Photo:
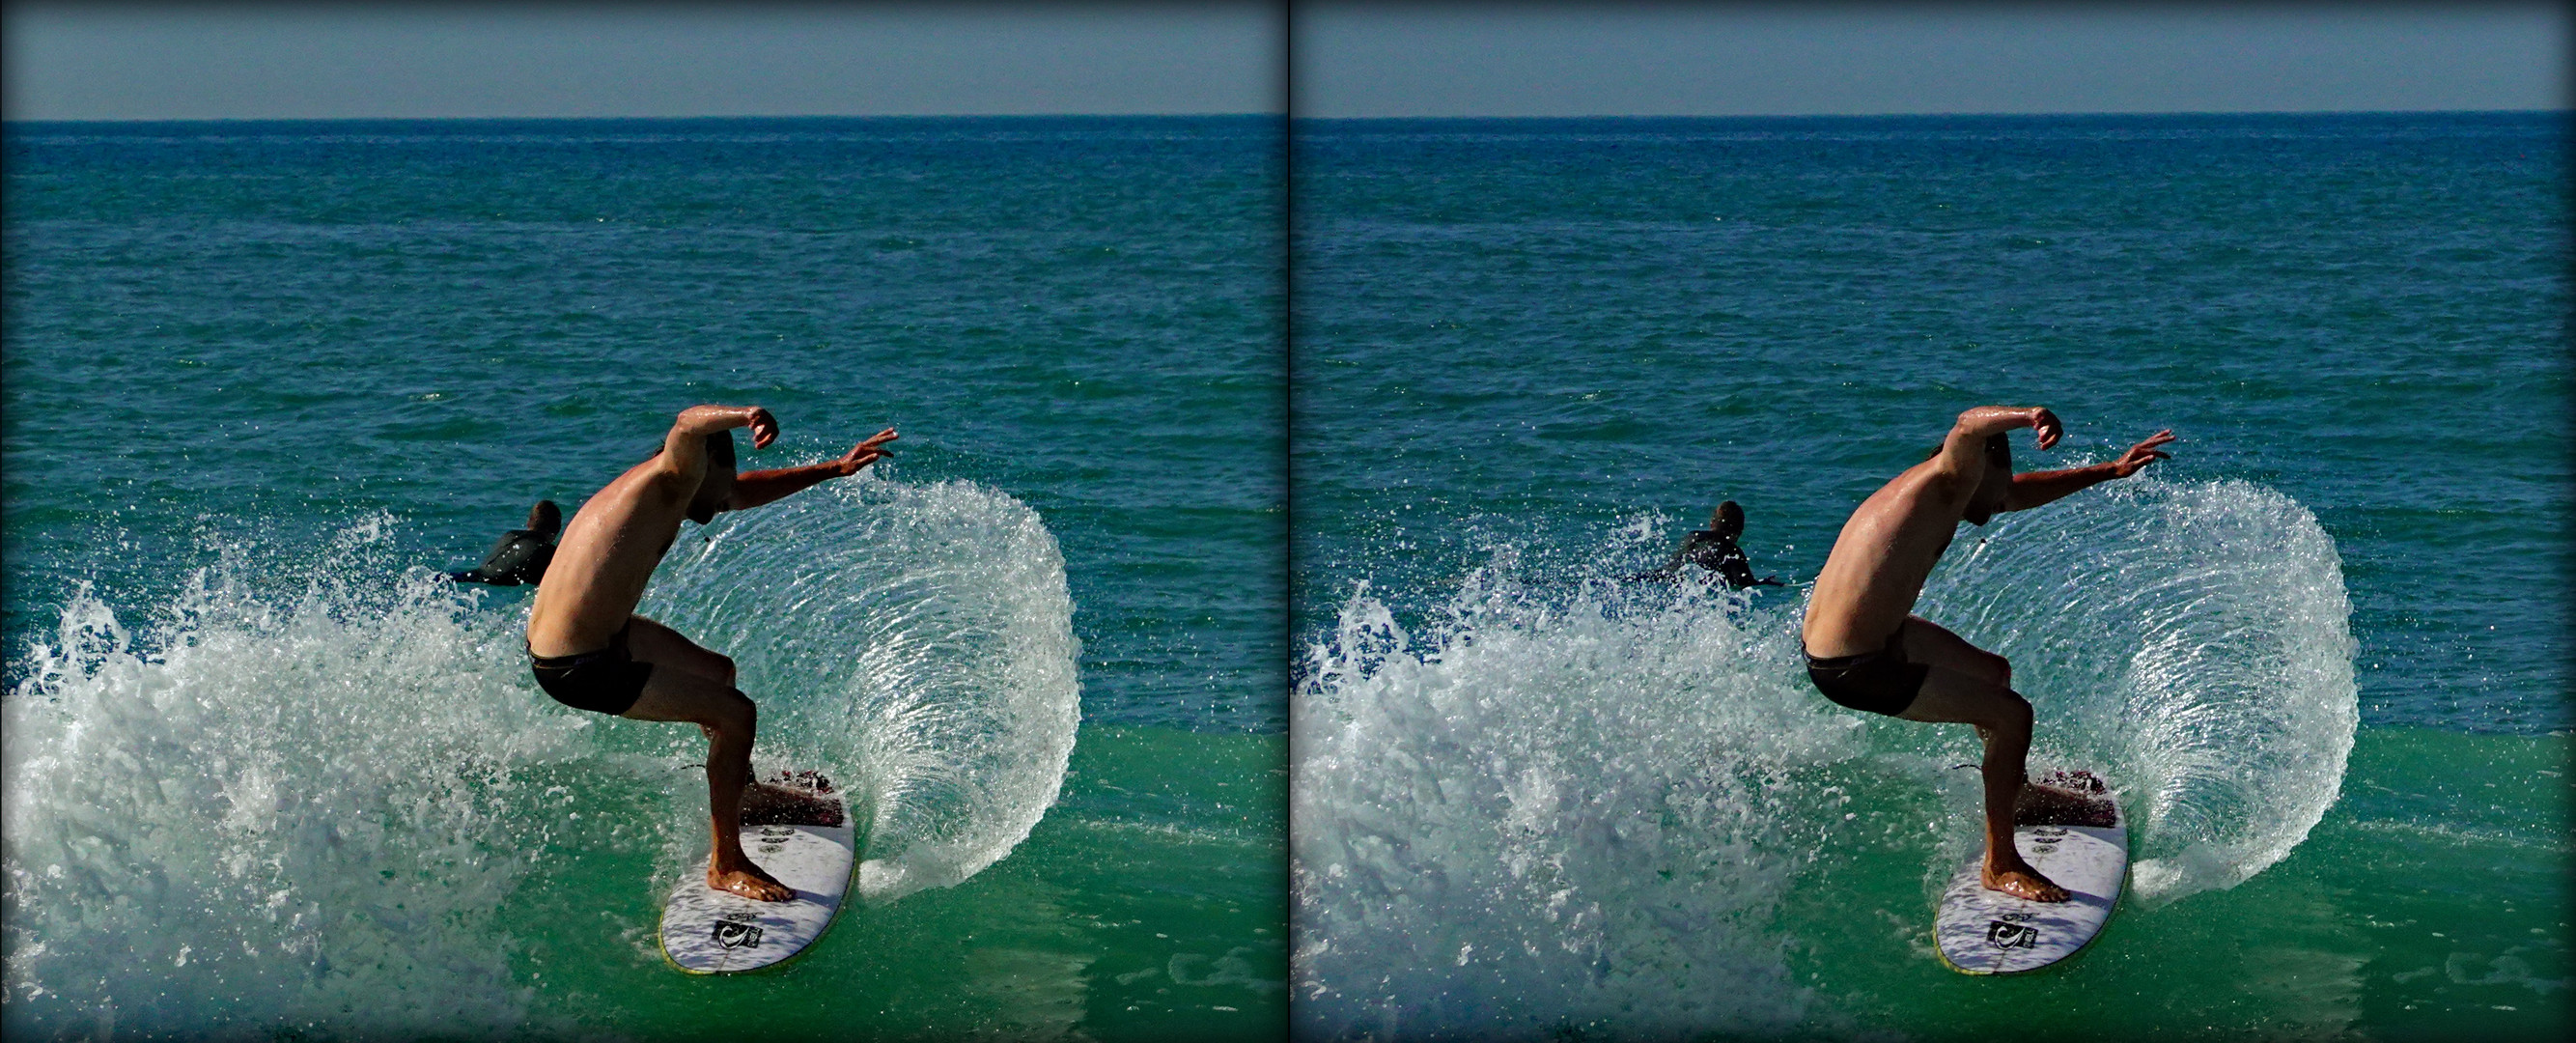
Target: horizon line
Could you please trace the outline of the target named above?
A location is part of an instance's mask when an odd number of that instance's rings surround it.
[[[2576,106],[2553,107],[2378,109],[2192,109],[2028,111],[1963,110],[1805,113],[1666,113],[1307,115],[1270,111],[1240,112],[1182,112],[940,113],[656,115],[271,116],[173,117],[0,117],[0,125],[51,124],[437,122],[555,121],[560,122],[884,119],[901,120],[973,119],[1030,119],[1279,118],[1297,121],[1707,119],[1850,119],[1930,117],[2271,116],[2485,114],[2576,114]]]

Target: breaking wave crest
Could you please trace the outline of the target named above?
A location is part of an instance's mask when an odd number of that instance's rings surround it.
[[[1080,714],[1072,606],[1058,544],[1031,508],[1004,494],[962,480],[919,486],[870,479],[827,487],[737,517],[716,529],[698,553],[679,556],[648,610],[661,609],[686,632],[725,633],[744,688],[763,703],[763,733],[782,737],[764,759],[807,757],[847,773],[853,793],[870,809],[857,889],[876,902],[962,881],[1005,855],[1027,836],[1059,794]]]
[[[124,608],[85,588],[64,606],[54,634],[22,655],[5,702],[6,1023],[12,1039],[174,1034],[205,1038],[578,1035],[576,1016],[541,1001],[523,965],[531,946],[598,948],[600,959],[654,960],[651,926],[662,893],[705,848],[703,741],[693,729],[577,714],[537,693],[524,665],[524,601],[459,588],[410,563],[380,514],[318,549],[207,536],[216,559],[161,604]],[[1079,714],[1070,602],[1054,540],[1025,504],[965,481],[916,486],[870,479],[818,490],[715,527],[694,553],[675,552],[645,609],[742,663],[745,686],[763,706],[759,764],[837,771],[866,808],[861,892],[878,902],[964,880],[1013,849],[1057,796]],[[601,867],[662,865],[652,880]]]

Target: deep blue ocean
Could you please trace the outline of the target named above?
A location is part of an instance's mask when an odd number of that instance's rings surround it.
[[[2570,1028],[2569,888],[2569,236],[2565,115],[2513,114],[1297,121],[1291,135],[1295,1030],[1319,1038],[2561,1038]],[[1986,403],[2051,406],[2070,427],[2056,451],[2015,444],[2023,469],[2101,462],[2165,427],[2182,439],[2148,473],[1962,533],[1917,611],[2008,657],[2038,714],[2037,763],[2096,769],[2122,792],[2137,860],[2124,910],[2091,950],[2057,972],[1999,981],[1950,973],[1930,953],[1932,903],[1977,836],[1970,730],[1858,716],[1827,704],[1803,678],[1795,636],[1806,583],[1858,501],[1935,446],[1960,411]],[[1745,593],[1634,582],[1726,498],[1743,505],[1751,564],[1792,584]]]
[[[754,1023],[784,1038],[1275,1036],[1285,1014],[1283,138],[1277,118],[10,123],[5,150],[6,1024],[11,1038],[717,1037]],[[574,714],[536,692],[519,649],[529,589],[457,588],[433,573],[470,566],[541,497],[573,510],[697,402],[764,404],[785,431],[745,469],[827,460],[886,425],[903,431],[888,465],[683,534],[642,608],[736,659],[763,718],[756,764],[823,768],[869,798],[859,903],[812,953],[776,973],[708,981],[669,970],[652,941],[663,895],[706,842],[695,730]]]

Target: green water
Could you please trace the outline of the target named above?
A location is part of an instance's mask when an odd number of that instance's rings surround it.
[[[1275,1037],[1285,1019],[1284,737],[1203,734],[1156,728],[1093,728],[1081,733],[1061,801],[1009,857],[956,887],[923,892],[884,906],[853,905],[813,949],[775,971],[697,978],[672,971],[653,947],[665,866],[652,845],[565,834],[546,853],[546,866],[502,911],[508,922],[547,923],[513,956],[514,978],[532,990],[532,1035],[577,1030],[658,1039],[739,1039],[748,1025],[778,1038],[956,1039],[971,1036],[1132,1040]],[[657,808],[624,810],[651,820]],[[605,820],[620,809],[592,808]]]
[[[1781,918],[1796,939],[1791,962],[1801,983],[1833,996],[1842,1019],[1819,1037],[1889,1029],[1917,1039],[1986,1039],[2035,1032],[2047,1038],[2562,1039],[2571,1028],[2568,880],[2570,738],[2478,735],[2384,725],[2359,733],[2341,799],[2292,855],[2238,887],[2156,907],[2129,898],[2090,949],[2056,968],[2024,975],[1979,979],[1946,970],[1931,955],[1930,912],[1946,869],[1929,833],[1911,828],[1800,878]],[[1909,822],[1938,801],[1919,789],[1919,800],[1864,808],[1855,834],[1868,835],[1878,820]]]

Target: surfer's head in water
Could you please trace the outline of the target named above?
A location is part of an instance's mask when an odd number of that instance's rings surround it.
[[[1743,509],[1734,501],[1729,500],[1720,503],[1710,517],[1708,528],[1722,539],[1733,541],[1741,536],[1745,521]]]
[[[533,505],[527,517],[525,528],[534,535],[550,539],[558,534],[561,524],[561,514],[558,506],[552,500],[540,500]]]

